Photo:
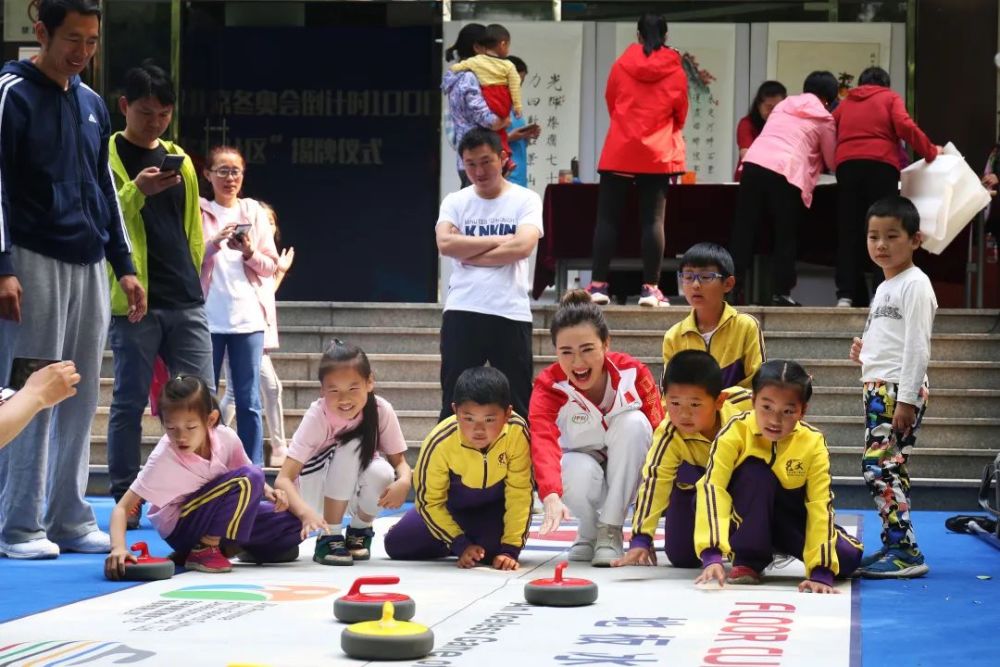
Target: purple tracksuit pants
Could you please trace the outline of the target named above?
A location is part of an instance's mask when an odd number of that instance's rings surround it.
[[[265,481],[263,471],[254,465],[236,469],[214,479],[185,500],[178,523],[166,540],[177,553],[185,553],[196,547],[204,536],[220,536],[223,544],[236,544],[265,562],[300,544],[301,521],[288,511],[276,512],[273,504],[263,499]]]

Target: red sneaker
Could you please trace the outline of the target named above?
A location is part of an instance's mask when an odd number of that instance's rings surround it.
[[[213,546],[193,549],[188,555],[184,565],[186,569],[194,570],[209,573],[218,573],[229,572],[233,569],[230,561],[225,557],[218,546]]]
[[[757,585],[761,584],[761,574],[747,566],[738,565],[731,568],[727,578],[727,583],[735,585]]]

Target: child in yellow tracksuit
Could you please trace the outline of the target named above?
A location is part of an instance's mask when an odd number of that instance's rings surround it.
[[[715,243],[703,242],[692,246],[681,258],[678,280],[685,297],[692,308],[690,315],[670,328],[665,334],[662,349],[664,365],[668,364],[673,355],[683,350],[700,350],[708,352],[715,358],[722,370],[722,387],[739,386],[749,389],[751,379],[766,357],[764,341],[758,321],[752,315],[738,312],[724,300],[735,285],[733,258],[725,248]]]
[[[714,581],[736,584],[759,584],[762,572],[778,552],[799,558],[805,562],[807,577],[798,587],[801,592],[834,593],[834,577],[848,577],[859,565],[863,547],[835,524],[828,448],[822,434],[801,420],[812,392],[811,377],[794,361],[775,360],[764,363],[753,379],[753,410],[734,417],[721,431],[713,445],[705,475],[697,484],[695,547],[705,568],[695,583]],[[727,578],[722,563],[723,556],[732,553],[734,565]]]
[[[532,501],[531,461],[527,425],[523,418],[512,412],[508,379],[493,367],[475,367],[462,372],[455,385],[453,407],[455,414],[439,423],[423,443],[414,474],[415,505],[385,536],[385,549],[390,558],[405,560],[434,559],[454,555],[460,568],[471,568],[483,561],[500,570],[518,570],[518,556],[527,539]]]
[[[695,483],[705,472],[712,442],[722,426],[734,416],[751,407],[751,393],[739,386],[722,391],[722,373],[718,363],[706,351],[684,350],[673,356],[664,374],[663,391],[668,416],[661,423],[654,434],[653,443],[646,460],[633,516],[630,551],[613,565],[656,564],[653,537],[661,515],[665,520],[664,552],[674,567],[694,568],[700,566],[700,560],[694,550],[695,496]]]

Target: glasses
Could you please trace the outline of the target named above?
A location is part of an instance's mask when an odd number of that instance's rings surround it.
[[[243,175],[243,170],[239,168],[230,168],[225,167],[221,168],[210,170],[222,178],[227,178],[229,177],[238,178]]]
[[[701,284],[708,284],[718,280],[726,279],[726,276],[717,272],[704,272],[678,271],[677,274],[679,280],[685,284],[691,284],[697,281]]]

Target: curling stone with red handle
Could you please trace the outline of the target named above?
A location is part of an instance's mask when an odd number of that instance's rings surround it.
[[[424,657],[433,650],[434,642],[433,632],[425,626],[411,622],[393,619],[393,603],[386,600],[383,604],[380,620],[351,624],[343,630],[341,637],[341,648],[350,658],[369,660],[412,660]]]
[[[556,565],[555,578],[536,579],[526,584],[524,588],[524,595],[527,602],[534,605],[564,607],[588,605],[596,601],[598,594],[598,586],[593,582],[585,579],[575,578],[564,578],[563,573],[568,565],[567,560]]]
[[[149,581],[169,579],[175,574],[175,563],[169,559],[150,556],[148,550],[148,546],[145,542],[141,541],[131,545],[130,550],[139,553],[136,562],[125,561],[123,580],[138,581]]]
[[[355,623],[363,621],[375,621],[382,618],[384,602],[390,602],[394,605],[395,618],[402,621],[407,621],[413,618],[415,614],[415,604],[411,597],[404,594],[388,592],[370,593],[360,591],[362,586],[398,584],[400,580],[398,576],[379,576],[375,577],[363,577],[356,579],[347,594],[334,601],[334,614],[338,621],[349,623]]]

